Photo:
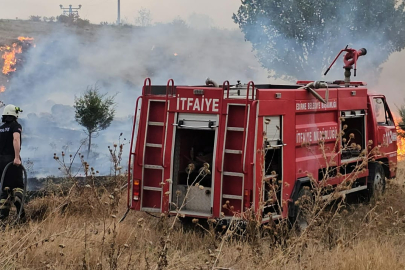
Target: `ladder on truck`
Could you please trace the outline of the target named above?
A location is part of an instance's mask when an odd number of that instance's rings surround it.
[[[149,99],[147,105],[147,116],[145,130],[137,130],[138,134],[143,131],[145,135],[145,141],[143,149],[143,157],[136,156],[135,149],[139,149],[141,143],[139,138],[136,139],[136,145],[134,150],[131,139],[131,150],[129,162],[129,166],[131,166],[132,155],[135,161],[142,167],[142,179],[141,183],[134,183],[132,178],[131,192],[136,195],[133,189],[137,187],[141,202],[140,210],[148,212],[161,212],[162,206],[163,188],[161,184],[164,180],[164,168],[166,167],[164,158],[166,142],[169,101],[169,96],[174,96],[174,82],[171,78],[166,85],[166,99]],[[136,109],[132,137],[133,138],[136,127],[143,129],[141,124],[136,125],[136,120],[139,100],[146,95],[151,95],[151,79],[145,79],[142,94],[138,99],[136,103]],[[129,177],[131,177],[131,167],[129,170]],[[155,203],[160,201],[160,205]]]
[[[224,209],[225,217],[233,216],[233,213],[239,212],[243,212],[245,207],[250,208],[250,193],[249,189],[245,189],[246,179],[248,171],[246,164],[246,152],[249,128],[249,117],[252,109],[249,103],[249,94],[251,86],[252,88],[252,95],[251,99],[254,100],[254,93],[255,87],[253,82],[249,82],[247,88],[245,103],[228,103],[226,110],[226,118],[225,123],[222,159],[223,161],[221,169],[222,173],[221,194],[221,205],[227,205],[227,210]],[[223,83],[223,91],[226,92],[226,98],[229,99],[229,81]]]

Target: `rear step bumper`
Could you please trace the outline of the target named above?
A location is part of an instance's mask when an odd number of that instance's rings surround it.
[[[218,223],[220,225],[224,225],[229,226],[230,222],[232,221],[240,223],[246,223],[247,221],[241,218],[234,217],[228,216],[221,218],[213,218],[211,213],[204,213],[193,211],[189,211],[183,210],[185,211],[180,211],[178,215],[191,218],[201,218],[206,219],[211,218],[215,219]],[[266,223],[270,221],[271,220],[277,220],[282,218],[282,215],[274,213],[270,216],[268,216],[262,219],[262,223]],[[174,211],[170,211],[170,215],[177,215],[178,212]]]

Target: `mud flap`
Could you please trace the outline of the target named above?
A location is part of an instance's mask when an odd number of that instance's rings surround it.
[[[291,219],[295,219],[295,216],[296,218],[298,208],[295,206],[295,202],[298,200],[300,191],[304,186],[310,186],[310,181],[309,177],[298,178],[294,186],[294,188],[292,193],[290,202],[288,204],[288,217]]]

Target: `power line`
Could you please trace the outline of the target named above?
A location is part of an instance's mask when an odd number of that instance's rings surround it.
[[[63,7],[63,5],[60,5],[60,7],[63,11],[63,15],[70,16],[75,15],[79,16],[78,10],[81,9],[82,5],[80,5],[77,7],[73,8],[70,4],[68,8]]]

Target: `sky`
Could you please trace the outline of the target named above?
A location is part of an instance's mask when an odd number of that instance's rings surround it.
[[[232,14],[236,12],[240,4],[240,0],[121,0],[121,18],[130,23],[134,24],[139,10],[143,8],[150,10],[153,22],[168,22],[179,17],[186,20],[194,13],[206,15],[210,16],[215,27],[233,29],[238,27],[232,21]],[[62,14],[59,5],[67,7],[71,4],[76,8],[79,4],[83,5],[79,13],[82,18],[89,19],[92,23],[109,22],[115,22],[117,18],[117,0],[0,0],[0,18],[5,19],[14,19],[17,17],[20,19],[27,19],[31,15],[51,17]]]

